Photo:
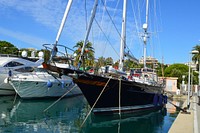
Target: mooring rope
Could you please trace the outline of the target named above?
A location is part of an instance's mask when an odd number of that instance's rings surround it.
[[[119,115],[121,118],[121,79],[119,79]]]
[[[15,94],[16,92],[13,103],[14,105],[17,98],[17,94],[18,95],[16,91]],[[19,79],[18,90],[20,90],[21,79],[20,81]],[[10,81],[9,80],[9,82],[10,82]],[[13,84],[13,83],[12,82],[12,84]]]
[[[120,129],[121,125],[120,122],[121,124],[121,79],[119,79],[119,118],[118,129],[118,133],[120,133]]]
[[[77,87],[76,83],[73,87],[64,94],[57,100],[43,111],[44,112],[45,112],[50,108],[53,106],[59,101],[66,95],[70,92],[76,87]]]
[[[107,82],[101,92],[97,98],[95,102],[91,108],[89,112],[81,125],[81,128],[83,126],[88,117],[91,113],[91,112],[98,101],[100,97],[104,91],[109,82],[111,78],[109,78]]]

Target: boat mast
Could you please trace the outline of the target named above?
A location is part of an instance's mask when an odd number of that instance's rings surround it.
[[[69,11],[71,7],[71,5],[73,1],[74,0],[69,0],[67,5],[66,8],[62,21],[60,25],[60,26],[59,30],[57,34],[56,41],[51,52],[50,62],[55,55],[56,57],[57,51],[57,47],[58,41],[62,32],[64,25],[66,21],[66,19],[68,15]]]
[[[124,50],[126,46],[125,41],[126,43],[126,28],[125,30],[126,26],[126,12],[127,2],[128,1],[124,0],[123,10],[122,23],[121,39],[120,54],[120,55],[119,70],[123,71],[124,56]]]
[[[148,28],[148,15],[149,9],[148,11],[149,5],[149,0],[146,0],[146,23],[143,24],[144,33],[143,37],[144,47],[144,57],[143,58],[144,68],[146,68],[146,48],[147,38],[149,37],[148,34],[147,30]]]
[[[95,0],[95,2],[93,8],[92,13],[89,24],[88,28],[86,32],[86,35],[84,40],[84,44],[83,44],[80,56],[78,66],[79,69],[81,65],[84,57],[84,52],[86,44],[87,44],[89,35],[92,25],[96,12],[96,11],[98,4],[98,0]]]

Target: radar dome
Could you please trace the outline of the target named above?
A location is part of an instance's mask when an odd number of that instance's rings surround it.
[[[27,57],[28,53],[27,55],[27,51],[22,51],[22,57]]]

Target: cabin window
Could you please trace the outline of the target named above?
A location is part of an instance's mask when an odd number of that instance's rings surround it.
[[[14,67],[24,65],[24,64],[18,62],[12,61],[3,66],[6,67]]]
[[[32,67],[21,67],[23,68],[15,69],[15,71],[22,72],[33,72],[34,68]]]

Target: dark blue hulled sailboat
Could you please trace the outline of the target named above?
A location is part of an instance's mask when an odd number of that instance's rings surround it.
[[[95,114],[109,114],[125,112],[129,113],[133,112],[137,112],[161,109],[167,101],[164,95],[164,87],[163,83],[159,82],[156,74],[153,69],[148,69],[145,64],[143,69],[137,70],[139,69],[132,70],[129,76],[124,72],[122,71],[124,58],[125,55],[131,57],[124,52],[125,46],[125,38],[126,16],[126,4],[127,6],[126,0],[124,0],[123,15],[122,25],[121,44],[119,70],[114,69],[110,66],[105,67],[100,70],[102,70],[99,74],[89,73],[85,72],[78,69],[64,68],[60,68],[53,65],[49,63],[43,63],[44,68],[58,73],[61,75],[68,75],[72,77],[74,82],[78,85],[88,102],[92,109]],[[95,14],[97,6],[98,0],[95,0],[95,2],[91,18],[86,35],[81,53],[81,57],[83,56],[84,47],[85,47],[92,24]],[[144,36],[144,42],[146,46],[147,32],[147,20],[143,27],[145,31]],[[79,66],[81,63],[82,58],[80,58]],[[147,11],[148,9],[148,0],[147,1]]]

